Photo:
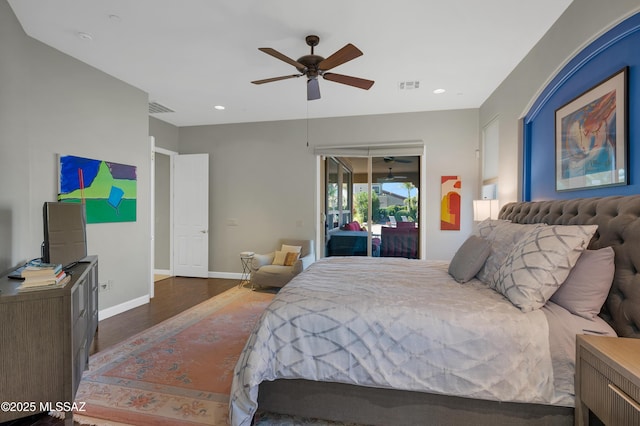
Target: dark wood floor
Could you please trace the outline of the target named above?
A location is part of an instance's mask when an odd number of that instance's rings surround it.
[[[93,354],[142,331],[233,287],[238,285],[238,281],[234,280],[207,278],[209,279],[172,277],[157,282],[155,286],[155,296],[149,303],[106,319],[99,322],[99,329],[96,335],[90,353]]]
[[[91,354],[101,351],[130,337],[183,311],[231,288],[238,285],[238,280],[219,279],[211,278],[207,279],[175,277],[171,277],[155,283],[155,297],[147,304],[103,320],[99,322],[99,328],[91,348]],[[0,426],[63,426],[65,421],[50,417],[45,414],[41,414],[22,419],[3,423]]]

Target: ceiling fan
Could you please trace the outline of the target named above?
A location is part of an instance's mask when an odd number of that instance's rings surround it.
[[[389,172],[385,178],[379,179],[379,181],[386,182],[405,179],[408,177],[406,176],[395,175],[392,173],[392,169],[393,168],[389,167]]]
[[[382,157],[382,161],[383,161],[388,164],[396,162],[397,163],[410,163],[413,161],[412,160],[405,158],[401,158],[392,156],[388,156],[386,157]]]
[[[259,50],[274,57],[292,65],[298,70],[299,74],[295,74],[253,81],[252,84],[262,84],[287,79],[300,77],[304,75],[307,77],[307,100],[315,100],[320,98],[320,94],[318,80],[318,75],[327,80],[363,89],[368,90],[374,83],[374,81],[345,75],[328,72],[327,71],[358,57],[364,54],[358,48],[349,43],[325,59],[325,58],[314,53],[314,47],[318,45],[320,38],[315,35],[310,35],[306,37],[306,44],[311,47],[311,53],[301,57],[296,61],[277,51],[271,48],[259,48]]]

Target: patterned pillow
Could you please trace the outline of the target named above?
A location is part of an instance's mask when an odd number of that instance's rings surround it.
[[[494,220],[484,229],[479,226],[479,232],[485,233],[490,227],[491,229],[485,237],[491,244],[491,251],[485,263],[478,273],[477,278],[485,284],[490,284],[491,280],[506,258],[515,244],[528,232],[534,229],[545,226],[544,224],[519,224],[501,220]]]
[[[519,241],[515,245],[499,269],[494,275],[490,285],[494,289],[505,296],[516,306],[524,312],[529,312],[543,306],[555,292],[565,280],[597,229],[597,225],[551,225],[533,229]]]
[[[487,238],[493,229],[494,229],[501,224],[506,223],[510,223],[510,221],[497,219],[486,219],[481,222],[477,224],[472,233],[472,234],[483,238]]]

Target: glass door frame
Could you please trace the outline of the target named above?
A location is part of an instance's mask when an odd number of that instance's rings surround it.
[[[337,167],[332,170],[325,166],[325,170],[324,189],[325,187],[324,211],[326,219],[326,226],[327,230],[344,225],[352,220],[353,200],[353,190],[352,186],[353,178],[353,170],[347,163],[340,159],[335,157],[326,157],[325,164],[331,162]],[[330,213],[330,207],[329,192],[327,189],[332,184],[336,185],[335,213]],[[336,182],[331,181],[332,172],[336,177]],[[336,217],[329,217],[331,215]]]
[[[319,219],[316,223],[316,252],[320,257],[324,257],[325,249],[325,225],[326,221],[325,212],[325,157],[364,157],[369,158],[368,171],[369,178],[368,190],[369,194],[368,221],[371,222],[371,214],[372,168],[371,163],[373,157],[400,156],[419,156],[420,185],[421,191],[418,208],[420,213],[418,218],[419,236],[419,259],[426,259],[426,221],[427,217],[426,202],[428,192],[426,178],[426,144],[422,141],[405,141],[399,142],[375,145],[335,146],[316,146],[313,151],[316,156],[316,197],[318,208],[318,215]],[[368,234],[368,253],[371,257],[371,232]]]

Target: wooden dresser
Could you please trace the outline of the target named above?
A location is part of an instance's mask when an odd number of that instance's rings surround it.
[[[640,425],[640,339],[610,337],[587,335],[578,335],[576,349],[577,347],[575,385],[576,401],[575,424],[579,426],[587,426],[589,421],[589,411],[593,412],[605,425],[623,426],[628,425]]]
[[[0,401],[3,405],[0,415],[0,422],[31,415],[60,405],[73,403],[82,374],[88,363],[90,346],[98,326],[98,258],[91,255],[71,269],[71,279],[67,285],[61,288],[19,292],[17,288],[21,281],[0,277]],[[71,419],[71,413],[66,411],[67,419]]]

